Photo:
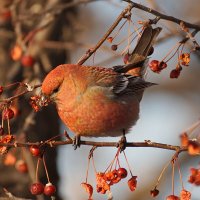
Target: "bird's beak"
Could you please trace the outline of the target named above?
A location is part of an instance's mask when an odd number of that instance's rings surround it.
[[[40,95],[40,101],[38,102],[39,104],[39,106],[44,107],[42,106],[46,106],[52,101],[51,97],[42,93]]]

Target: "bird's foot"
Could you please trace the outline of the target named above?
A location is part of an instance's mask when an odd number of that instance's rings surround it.
[[[81,139],[80,135],[76,135],[73,139],[73,143],[72,144],[74,148],[75,151],[79,146],[80,148],[81,143]]]
[[[124,151],[126,148],[127,141],[126,138],[125,134],[125,130],[123,130],[123,135],[119,141],[117,147],[120,148],[120,152]]]

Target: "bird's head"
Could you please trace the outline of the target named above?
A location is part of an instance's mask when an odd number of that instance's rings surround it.
[[[59,91],[59,89],[63,82],[64,78],[64,66],[62,65],[60,65],[48,73],[44,80],[42,84],[41,91],[42,89],[42,96],[45,97],[50,98],[53,102],[56,98],[57,94]]]

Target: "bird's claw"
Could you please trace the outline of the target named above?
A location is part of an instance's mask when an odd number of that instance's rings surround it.
[[[73,143],[72,144],[74,148],[75,151],[79,146],[80,148],[81,142],[81,137],[78,135],[76,135],[73,139]]]
[[[126,141],[125,131],[123,131],[123,135],[119,141],[117,147],[120,148],[120,152],[124,151],[126,149],[127,139]]]

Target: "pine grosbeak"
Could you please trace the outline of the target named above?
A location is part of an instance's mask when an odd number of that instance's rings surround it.
[[[117,66],[110,68],[94,66],[85,66],[73,64],[67,64],[59,65],[46,76],[42,84],[42,92],[43,94],[52,98],[56,105],[59,116],[66,126],[78,136],[94,137],[109,136],[117,136],[122,135],[123,129],[127,133],[130,128],[135,124],[139,117],[139,105],[142,98],[144,89],[155,84],[145,81],[143,76],[147,67],[143,66],[155,40],[161,29],[162,28],[157,28],[153,29],[151,26],[147,26],[144,30],[133,52],[128,65],[121,66]]]

